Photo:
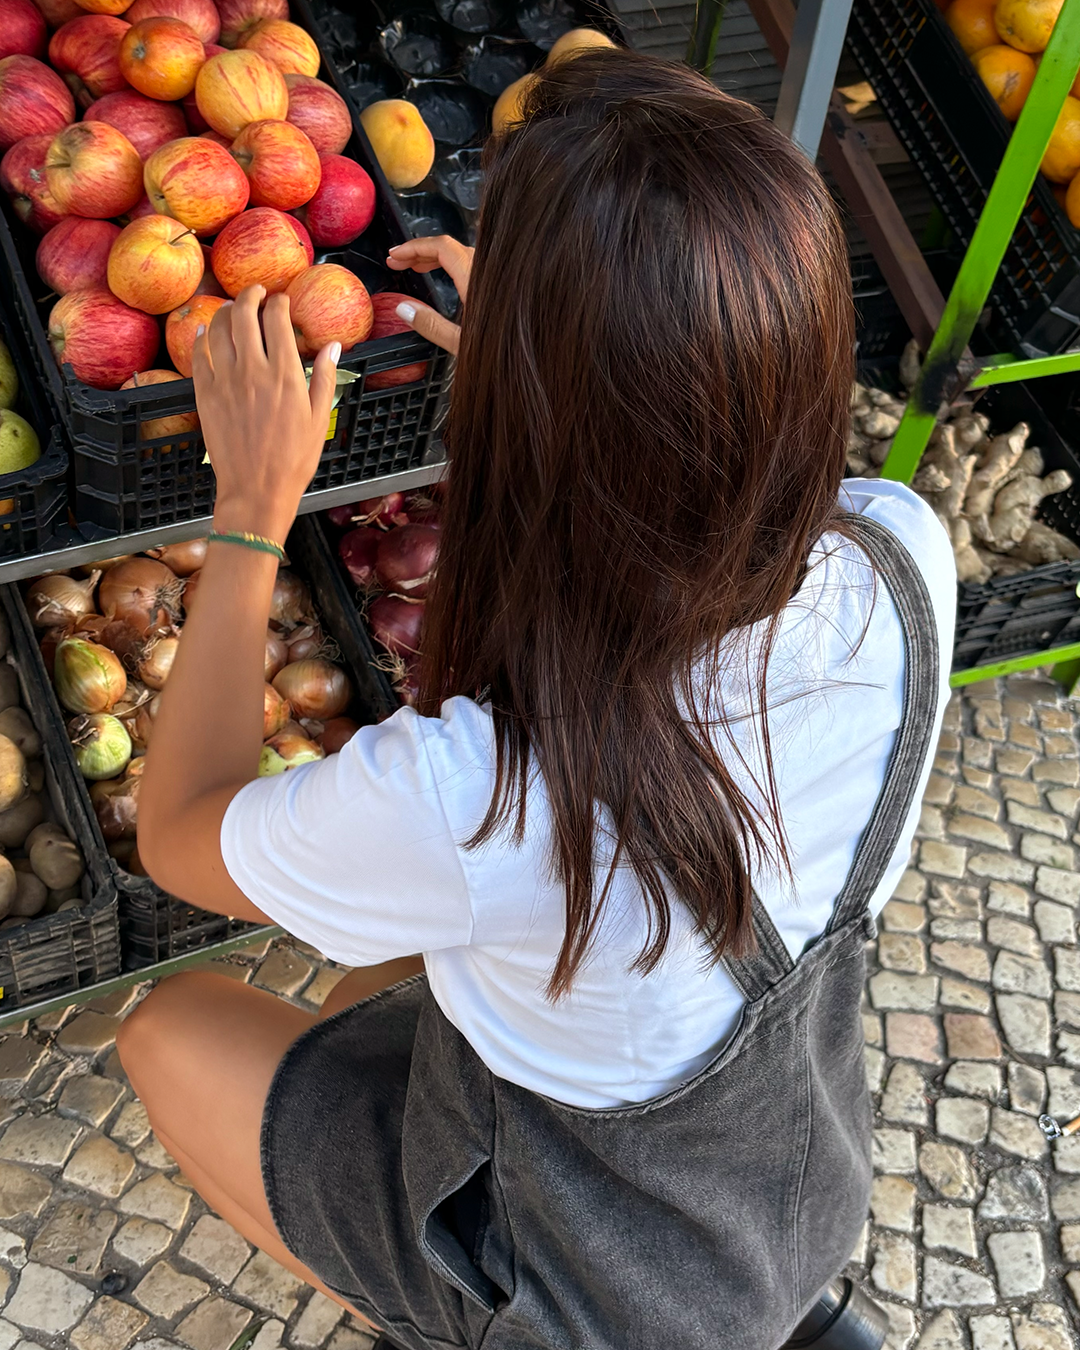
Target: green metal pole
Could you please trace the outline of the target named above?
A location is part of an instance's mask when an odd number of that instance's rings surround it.
[[[932,432],[940,402],[950,392],[960,358],[967,347],[1036,176],[1066,96],[1080,66],[1080,0],[1065,0],[1032,88],[1010,140],[916,384],[882,471],[883,477],[910,483]]]
[[[686,57],[687,64],[706,75],[710,72],[715,56],[720,31],[726,7],[726,0],[697,0],[694,21]]]

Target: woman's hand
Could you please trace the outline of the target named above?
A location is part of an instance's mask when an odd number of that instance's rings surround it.
[[[466,300],[474,250],[445,235],[414,239],[391,248],[386,264],[394,271],[412,270],[422,274],[441,267],[446,271],[455,285],[463,305]],[[444,318],[433,309],[419,301],[398,305],[397,313],[413,330],[456,355],[460,340],[460,326]]]
[[[207,331],[197,338],[192,356],[195,393],[205,444],[217,479],[215,529],[250,531],[283,543],[302,497],[317,469],[332,409],[340,344],[332,343],[317,356],[309,392],[291,323],[289,300],[283,293],[266,298],[261,327],[259,307],[267,294],[262,286],[250,286],[216,312]]]

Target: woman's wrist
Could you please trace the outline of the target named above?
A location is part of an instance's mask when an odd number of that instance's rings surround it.
[[[296,515],[295,510],[284,509],[279,505],[219,501],[215,506],[212,529],[217,533],[241,533],[257,535],[271,540],[284,547],[285,541]]]

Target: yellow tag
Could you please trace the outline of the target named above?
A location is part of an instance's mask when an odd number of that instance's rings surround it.
[[[338,417],[338,409],[336,406],[332,409],[328,426],[328,431],[325,439],[330,440],[335,435]]]

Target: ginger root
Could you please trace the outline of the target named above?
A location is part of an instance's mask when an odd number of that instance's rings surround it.
[[[958,580],[962,582],[970,582],[981,584],[990,578],[993,570],[973,544],[969,521],[962,517],[957,517],[951,522],[950,535],[954,552]]]
[[[1023,452],[1029,432],[1027,425],[1021,422],[1007,434],[994,437],[989,443],[973,476],[964,503],[965,515],[981,523],[991,512],[997,490],[1003,478],[1016,463]],[[980,538],[987,539],[987,533],[977,527],[975,532]]]
[[[1001,489],[995,499],[993,513],[989,520],[989,531],[992,543],[1000,551],[1009,551],[1023,540],[1031,525],[1035,510],[1044,497],[1064,490],[1071,486],[1073,477],[1065,470],[1056,470],[1041,479],[1033,476],[1018,478]]]
[[[1066,536],[1038,521],[1033,521],[1029,529],[1014,551],[1014,557],[1033,566],[1062,561],[1072,561],[1080,559],[1080,548]]]

